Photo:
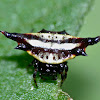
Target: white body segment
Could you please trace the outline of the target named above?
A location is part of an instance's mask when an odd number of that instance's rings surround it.
[[[26,51],[35,58],[39,60],[40,62],[52,64],[59,64],[68,60],[69,59],[71,59],[75,57],[75,55],[71,55],[73,54],[66,56],[68,57],[64,58],[60,55],[61,56],[59,60],[58,58],[58,54],[49,53],[51,54],[47,53],[48,54],[44,53],[46,54],[42,53],[38,55],[32,53],[31,51]],[[43,59],[42,57],[41,59],[41,55],[44,55]],[[45,57],[48,56],[48,59]],[[55,59],[52,58],[56,57],[55,58]]]
[[[66,53],[68,51],[66,50],[71,50],[75,48],[80,46],[82,44],[78,43],[59,43],[60,40],[63,40],[71,38],[77,38],[69,35],[56,34],[46,33],[31,33],[31,35],[35,36],[34,35],[39,37],[40,38],[44,40],[52,40],[57,41],[59,42],[42,41],[38,39],[28,39],[26,40],[27,42],[28,43],[32,46],[36,48],[48,49],[53,50],[65,50]],[[65,57],[64,58],[64,54],[60,53],[60,54],[55,53],[57,52],[53,53],[47,52],[42,52],[42,50],[39,54],[35,54],[31,51],[27,51],[28,53],[37,59],[41,62],[45,63],[58,64],[68,60],[69,59],[71,59],[75,57],[75,55],[69,54]]]
[[[50,49],[54,49],[65,50],[71,50],[75,48],[76,47],[80,46],[80,43],[74,43],[76,44],[70,43],[61,43],[61,44],[49,42],[46,43],[39,40],[27,40],[28,43],[34,47],[38,47]]]

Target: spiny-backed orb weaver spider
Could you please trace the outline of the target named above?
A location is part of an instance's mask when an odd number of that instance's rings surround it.
[[[18,49],[26,51],[32,56],[34,57],[34,61],[31,63],[34,64],[35,69],[33,73],[33,75],[34,81],[37,87],[36,77],[37,71],[39,71],[42,78],[42,75],[50,75],[55,79],[57,79],[57,73],[61,74],[61,86],[63,82],[67,77],[67,75],[68,67],[66,61],[69,59],[75,58],[75,56],[80,56],[78,55],[87,56],[87,54],[85,52],[85,48],[90,45],[93,45],[99,42],[100,40],[100,36],[93,38],[81,38],[69,35],[69,34],[64,31],[56,32],[52,31],[48,31],[43,29],[43,30],[40,31],[36,33],[27,33],[23,34],[15,33],[11,33],[4,31],[0,31],[3,34],[8,38],[9,38],[17,42],[18,44],[18,46],[14,49]]]

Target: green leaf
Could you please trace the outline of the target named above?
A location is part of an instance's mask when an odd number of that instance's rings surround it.
[[[31,1],[26,0],[22,1],[23,0],[1,0],[0,3],[0,30],[3,30],[11,32],[20,32],[25,33],[30,32],[33,28],[34,32],[40,31],[43,28],[47,30],[60,31],[65,30],[69,33],[73,35],[77,35],[83,23],[83,20],[90,7],[92,3],[92,0],[41,0],[29,0]],[[38,75],[37,77],[37,81],[39,88],[37,89],[34,84],[32,76],[33,70],[30,68],[28,71],[27,68],[26,68],[33,58],[26,53],[22,52],[24,51],[13,50],[14,47],[16,47],[16,43],[6,38],[2,35],[0,33],[0,100],[6,100],[10,99],[13,100],[17,99],[30,100],[65,100],[69,98],[70,98],[70,96],[62,91],[59,86],[59,79],[56,81],[48,80],[41,80]]]

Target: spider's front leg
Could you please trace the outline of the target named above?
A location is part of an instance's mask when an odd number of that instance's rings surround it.
[[[38,86],[36,81],[36,77],[38,69],[38,64],[39,62],[35,59],[34,58],[34,62],[33,66],[34,64],[34,69],[33,76],[34,82],[36,86],[37,88]]]
[[[64,81],[67,77],[68,67],[65,61],[64,63],[60,64],[60,68],[61,80],[61,87]],[[65,73],[63,75],[63,73],[65,69]]]
[[[37,71],[37,67],[33,73],[33,76],[34,82],[36,86],[37,87],[38,87],[37,84],[36,79]]]
[[[65,69],[65,78],[64,81],[67,77],[68,67],[67,62],[64,67]]]

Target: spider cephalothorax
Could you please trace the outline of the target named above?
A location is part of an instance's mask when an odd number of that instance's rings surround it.
[[[9,38],[17,42],[18,44],[18,46],[14,49],[18,49],[26,51],[31,55],[34,57],[34,61],[31,63],[34,63],[35,70],[33,74],[34,81],[37,87],[36,79],[36,75],[37,71],[39,71],[41,75],[47,74],[48,75],[53,75],[51,76],[56,77],[58,72],[59,74],[60,72],[62,80],[61,83],[62,84],[64,80],[67,76],[68,66],[66,65],[66,61],[69,59],[75,58],[75,56],[77,56],[81,55],[86,56],[85,49],[88,45],[92,45],[98,43],[100,40],[100,36],[93,38],[81,38],[69,35],[69,34],[64,31],[56,32],[52,31],[48,31],[43,29],[39,32],[35,33],[26,33],[22,34],[16,33],[9,33],[5,31],[0,31],[2,33],[8,38]],[[65,73],[63,75],[63,72],[65,69]]]

